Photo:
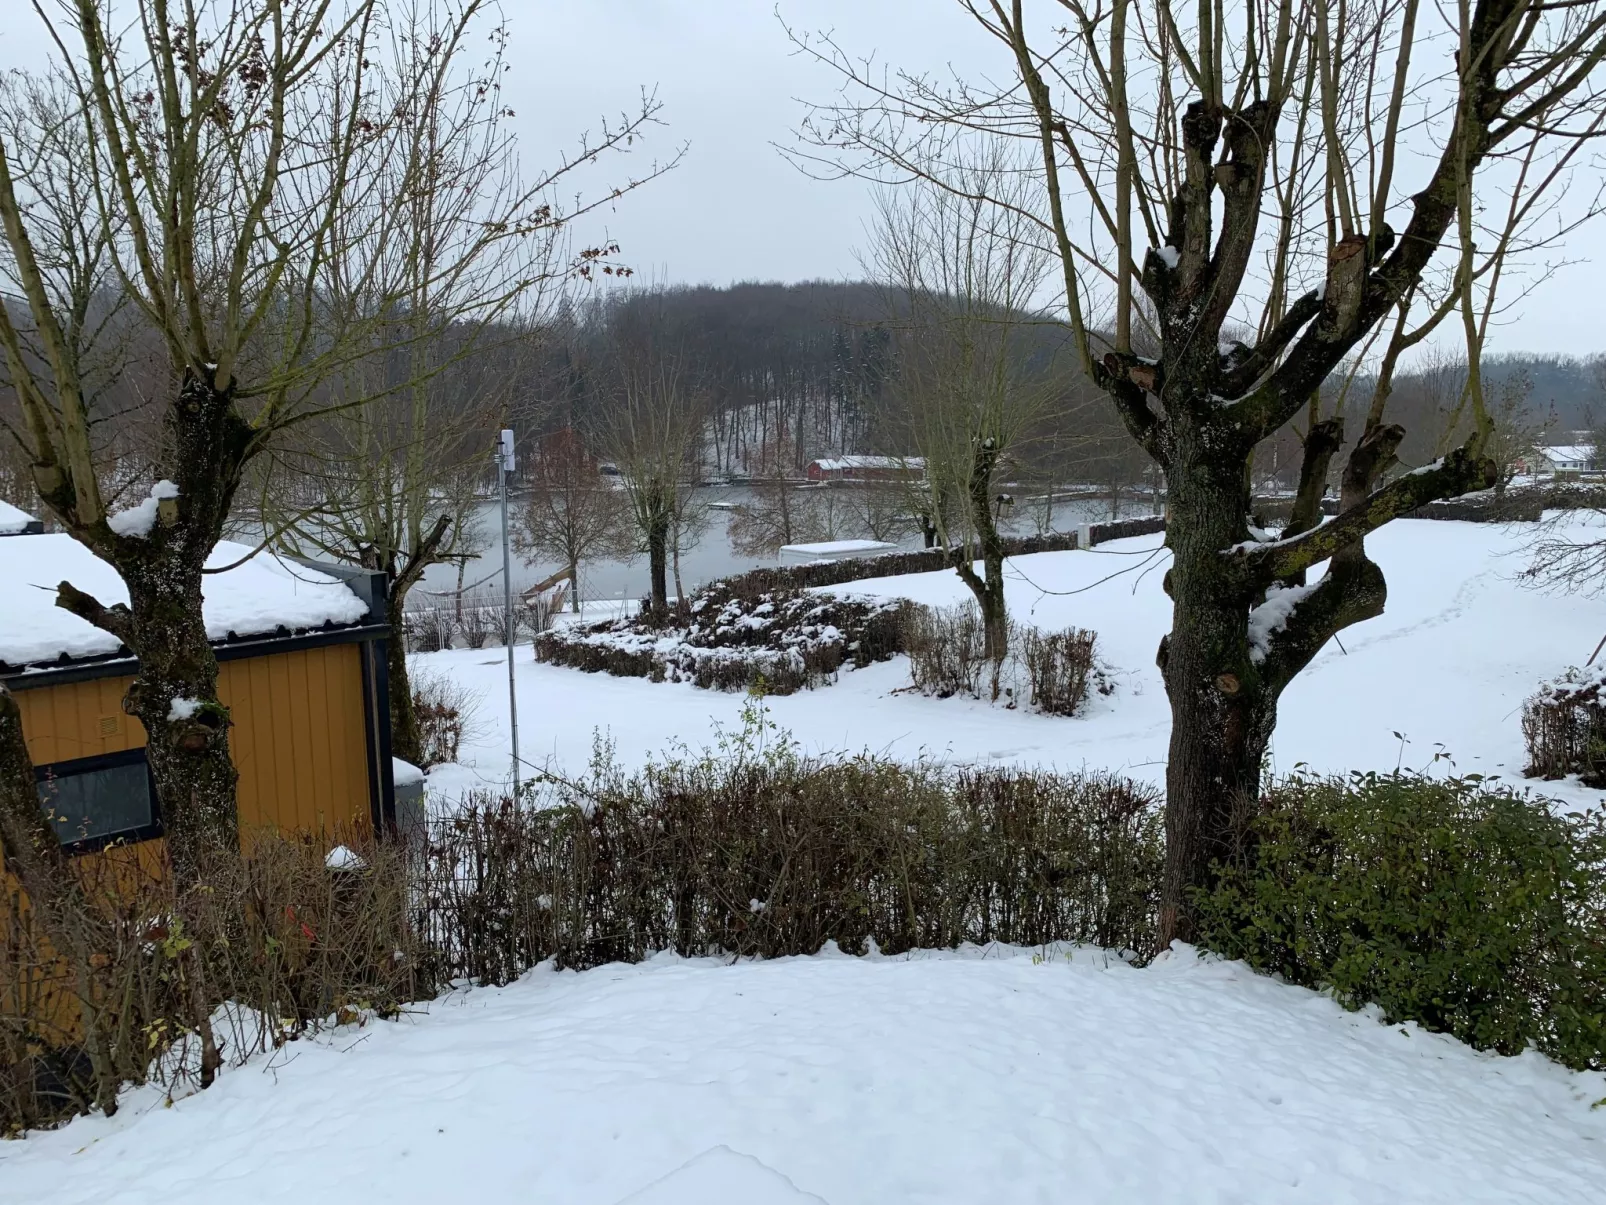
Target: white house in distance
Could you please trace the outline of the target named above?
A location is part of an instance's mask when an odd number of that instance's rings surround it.
[[[816,459],[809,464],[806,471],[809,482],[837,481],[893,481],[917,478],[923,475],[925,468],[924,458],[869,455],[845,455],[841,457]]]
[[[1594,472],[1599,466],[1596,446],[1591,442],[1578,441],[1570,443],[1546,446],[1537,450],[1541,459],[1535,467],[1538,471],[1563,472]]]

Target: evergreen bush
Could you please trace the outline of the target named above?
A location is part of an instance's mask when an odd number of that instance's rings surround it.
[[[1356,773],[1346,778],[1299,775],[1272,786],[1246,830],[1243,855],[1221,869],[1217,886],[1198,896],[1202,945],[1298,984],[1328,990],[1348,1008],[1376,1003],[1389,1021],[1411,1020],[1479,1047],[1512,1055],[1531,1045],[1572,1068],[1606,1067],[1606,825],[1600,812],[1560,815],[1548,803],[1476,776],[1436,778],[1415,774]]]

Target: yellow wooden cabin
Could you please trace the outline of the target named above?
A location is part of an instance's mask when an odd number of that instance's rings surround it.
[[[209,564],[231,567],[205,579],[205,618],[220,666],[219,696],[231,713],[230,749],[239,773],[238,804],[242,834],[269,829],[312,832],[381,831],[395,823],[395,789],[390,747],[384,575],[344,567],[284,561],[232,543],[220,543]],[[54,586],[65,579],[110,604],[127,598],[117,574],[67,536],[31,533],[0,537],[0,678],[16,697],[41,792],[69,848],[88,853],[109,845],[161,840],[161,816],[145,762],[143,726],[123,710],[122,699],[138,664],[114,638],[54,606]]]

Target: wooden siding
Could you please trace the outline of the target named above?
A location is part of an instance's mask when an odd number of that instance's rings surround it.
[[[368,828],[371,810],[360,647],[355,644],[340,644],[220,663],[219,698],[231,711],[230,747],[239,774],[238,803],[241,832],[264,828],[310,831]],[[122,698],[131,679],[123,676],[16,691],[30,754],[36,766],[141,747],[146,739],[142,724],[122,711]]]
[[[220,663],[219,697],[231,712],[230,748],[239,774],[238,803],[242,839],[249,844],[252,832],[270,829],[347,833],[371,828],[371,804],[360,645],[340,644]],[[147,739],[141,723],[121,710],[130,677],[98,679],[15,691],[31,756],[36,766],[142,747]],[[24,1017],[51,1045],[80,1041],[79,1003],[64,964],[7,967],[0,979],[0,1017]],[[91,880],[159,875],[164,864],[164,842],[156,840],[84,855],[82,869]],[[9,873],[0,872],[0,942],[19,937],[12,926],[27,923],[27,899]]]

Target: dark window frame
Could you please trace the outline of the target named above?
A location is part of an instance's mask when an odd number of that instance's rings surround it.
[[[137,748],[50,763],[35,767],[35,783],[138,764],[145,768],[151,807],[151,820],[147,825],[62,842],[63,853],[74,855],[96,852],[114,844],[130,844],[160,838],[165,834],[158,797],[145,746]]]

